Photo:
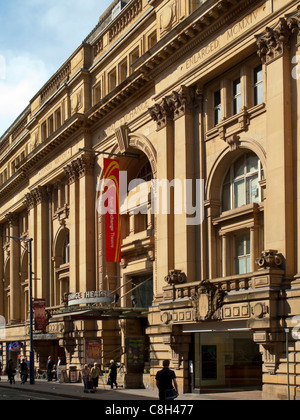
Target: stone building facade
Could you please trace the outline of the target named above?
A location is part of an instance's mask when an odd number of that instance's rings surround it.
[[[262,387],[265,398],[287,399],[286,328],[289,328],[290,393],[293,399],[300,395],[300,346],[297,333],[300,314],[300,228],[300,155],[298,151],[300,87],[299,81],[300,9],[297,0],[128,0],[113,3],[81,45],[34,97],[23,113],[0,139],[0,228],[0,270],[3,280],[0,285],[0,313],[7,324],[0,340],[0,355],[4,364],[9,357],[16,357],[10,346],[12,342],[21,342],[20,355],[29,356],[29,299],[28,250],[12,237],[33,238],[33,298],[45,300],[48,319],[47,331],[34,333],[35,363],[42,369],[49,354],[65,357],[68,366],[81,366],[90,356],[91,349],[99,343],[103,367],[113,358],[125,364],[125,387],[155,386],[155,374],[167,357],[176,371],[181,392],[201,392],[208,389]],[[142,179],[150,194],[137,210],[129,205],[121,215],[121,264],[106,262],[104,216],[97,211],[105,154],[119,158],[120,168],[126,174],[127,202],[131,203],[136,190],[130,187],[132,180]],[[158,204],[169,198],[167,211],[153,211],[152,181],[159,181]],[[91,300],[108,292],[121,299],[115,302]],[[167,180],[180,189],[163,190],[161,180]],[[70,294],[85,301],[69,305]]]

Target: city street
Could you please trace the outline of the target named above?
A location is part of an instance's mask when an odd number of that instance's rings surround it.
[[[0,389],[0,401],[18,401],[16,400],[23,401],[35,401],[44,400],[42,401],[51,400],[51,401],[58,400],[60,401],[73,400],[77,398],[67,397],[58,397],[57,395],[53,395],[39,394],[35,392],[31,392],[30,390],[24,388],[24,391],[23,391],[19,389],[11,388],[13,389],[6,389],[2,388],[4,389]]]

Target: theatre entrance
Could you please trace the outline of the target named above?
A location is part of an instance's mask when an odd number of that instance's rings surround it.
[[[194,392],[221,391],[237,388],[242,389],[261,389],[262,385],[262,359],[258,345],[253,342],[253,333],[249,332],[204,332],[204,333],[194,333],[193,348],[194,353],[193,386]]]

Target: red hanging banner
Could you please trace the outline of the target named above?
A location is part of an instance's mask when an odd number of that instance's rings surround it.
[[[105,182],[104,186],[105,202],[105,206],[106,210],[105,215],[106,245],[106,262],[121,262],[121,237],[120,214],[119,182],[119,160],[104,159],[104,178]]]
[[[45,332],[47,327],[46,305],[46,304],[45,300],[41,299],[35,299],[34,302],[34,309],[35,327],[35,331],[40,331]]]

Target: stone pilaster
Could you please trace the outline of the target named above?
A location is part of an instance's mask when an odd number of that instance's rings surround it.
[[[21,295],[21,288],[19,275],[20,269],[20,244],[18,240],[11,237],[19,238],[19,217],[17,213],[10,213],[5,216],[9,224],[10,246],[10,319],[10,323],[16,323],[20,321],[21,317],[21,303],[20,299]]]

